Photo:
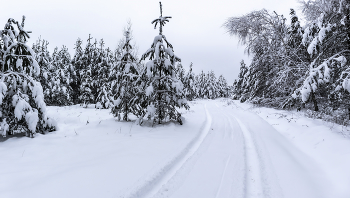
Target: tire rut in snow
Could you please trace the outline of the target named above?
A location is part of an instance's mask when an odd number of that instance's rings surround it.
[[[256,121],[255,119],[260,118],[256,113],[249,112],[238,107],[235,111],[230,111],[228,114],[232,121],[239,125],[240,129],[240,133],[243,137],[243,141],[245,145],[244,148],[248,147],[249,141],[254,147],[254,149],[246,149],[244,155],[245,155],[246,171],[245,184],[247,184],[245,191],[246,197],[284,197],[283,192],[279,183],[279,180],[275,172],[274,167],[271,160],[271,154],[265,144],[267,143],[259,136],[269,134],[270,131],[265,131],[271,129],[266,129],[266,125],[271,126],[267,123],[261,123]],[[254,168],[259,175],[260,180],[258,184],[252,182],[252,180],[249,180],[249,176],[252,176],[253,174],[249,172],[249,168],[247,168],[252,161],[257,163],[252,165],[256,168]],[[255,186],[253,185],[258,185],[258,189],[260,189],[260,195],[249,195],[250,189],[249,191],[250,186]],[[238,118],[244,119],[244,123]],[[248,124],[254,127],[248,128]],[[251,154],[253,154],[254,158]]]
[[[210,130],[212,119],[205,105],[206,119],[203,124],[198,134],[192,140],[182,151],[181,153],[174,158],[156,173],[150,177],[138,187],[133,190],[122,197],[132,198],[137,197],[151,197],[157,194],[162,188],[169,180],[176,175],[176,174],[184,165],[196,152],[199,148],[208,134]]]
[[[222,190],[222,186],[225,180],[226,173],[228,169],[228,166],[230,162],[231,158],[231,157],[230,155],[226,161],[225,166],[225,167],[222,174],[220,183],[219,188],[217,191],[215,198],[219,198],[223,196],[221,194]]]
[[[253,139],[250,132],[246,127],[239,119],[235,117],[235,118],[239,125],[243,134],[245,146],[245,154],[246,166],[245,175],[246,173],[245,180],[245,197],[254,198],[264,197],[264,195],[262,183],[262,176],[261,172],[259,156]]]

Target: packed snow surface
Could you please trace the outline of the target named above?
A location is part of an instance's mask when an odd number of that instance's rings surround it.
[[[58,122],[59,130],[43,135],[37,134],[35,138],[15,137],[0,140],[0,198],[69,197],[171,197],[181,198],[188,197],[213,198],[239,197],[306,198],[350,198],[350,141],[347,129],[340,126],[304,117],[301,112],[276,110],[267,108],[254,108],[249,105],[226,99],[190,101],[191,110],[182,110],[183,125],[173,122],[154,126],[146,120],[141,127],[134,122],[119,122],[106,110],[93,108],[93,105],[83,108],[79,106],[59,107],[47,107],[47,113]]]

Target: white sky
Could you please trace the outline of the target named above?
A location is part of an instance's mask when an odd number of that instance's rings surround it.
[[[99,40],[103,38],[107,47],[114,49],[122,35],[122,31],[129,19],[133,25],[134,40],[139,48],[139,56],[151,46],[154,36],[158,35],[158,30],[153,29],[152,20],[159,17],[159,0],[100,0],[96,1],[76,0],[8,0],[1,3],[2,8],[0,19],[4,25],[9,17],[18,21],[22,20],[22,15],[26,16],[25,29],[33,31],[29,44],[35,42],[39,36],[50,42],[49,47],[51,54],[55,46],[67,45],[73,57],[75,40],[79,37],[84,41],[83,46],[85,46],[89,33]],[[175,54],[181,58],[186,70],[192,61],[194,64],[194,72],[198,74],[202,70],[207,71],[214,70],[217,77],[222,74],[231,85],[239,72],[240,60],[245,59],[248,63],[250,58],[244,55],[244,47],[238,45],[237,39],[228,35],[222,25],[228,17],[240,16],[254,10],[259,10],[263,8],[282,14],[289,19],[289,8],[296,8],[297,14],[301,16],[297,9],[298,4],[295,0],[235,0],[162,0],[163,8],[163,16],[170,16],[174,17],[164,26],[163,33],[174,47]]]

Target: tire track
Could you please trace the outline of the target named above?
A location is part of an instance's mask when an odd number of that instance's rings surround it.
[[[250,164],[255,161],[255,167],[253,172],[257,173],[259,175],[255,175],[248,171],[246,171],[246,178],[245,182],[246,186],[245,193],[246,197],[284,197],[278,178],[275,172],[274,167],[271,160],[271,154],[267,147],[266,148],[265,141],[259,136],[263,133],[270,133],[266,129],[266,124],[270,126],[268,123],[261,124],[254,121],[257,116],[255,112],[248,112],[245,110],[240,108],[235,111],[228,113],[231,120],[238,124],[241,129],[241,135],[243,135],[244,144],[245,152],[246,169],[250,171]],[[251,186],[255,186],[258,185],[258,191],[254,194],[249,196],[249,193],[252,193]],[[252,183],[251,177],[260,178],[257,184]],[[254,149],[248,149],[250,142]],[[243,119],[247,122],[244,123],[239,119]],[[253,126],[248,129],[247,126],[249,125]],[[248,156],[252,156],[253,153],[254,158]],[[260,125],[262,127],[255,127]],[[258,181],[255,178],[254,181]]]
[[[206,119],[200,131],[192,141],[183,149],[181,153],[168,163],[156,173],[151,176],[138,187],[123,197],[133,198],[146,197],[151,197],[157,194],[168,181],[170,181],[176,174],[185,164],[196,152],[200,147],[206,137],[209,133],[212,121],[212,119],[207,109],[206,105],[204,105],[205,110],[206,114]]]
[[[240,126],[226,109],[219,104],[215,102],[215,106],[219,108],[221,113],[224,117],[225,123],[225,138],[223,139],[226,143],[231,142],[229,143],[233,146],[229,148],[230,152],[226,160],[226,163],[222,173],[221,181],[216,194],[215,198],[224,197],[245,197],[246,179],[246,173],[245,175],[246,167],[246,153],[244,137]]]
[[[246,155],[246,197],[254,198],[263,197],[264,197],[264,193],[263,191],[261,174],[260,167],[260,162],[258,154],[253,140],[250,132],[249,131],[241,121],[237,118],[235,118],[238,123],[239,124],[243,134],[245,143]]]
[[[232,120],[236,121],[239,126],[240,130],[243,140],[243,144],[245,167],[244,190],[244,197],[251,198],[255,198],[270,197],[269,192],[265,190],[272,187],[265,181],[268,180],[267,176],[264,170],[265,162],[260,153],[258,149],[261,149],[253,136],[253,133],[250,131],[248,129],[238,117],[231,112],[229,113],[225,113],[231,125],[233,124]],[[240,108],[240,110],[246,111],[244,110]]]
[[[215,197],[215,198],[219,198],[222,197],[221,193],[222,189],[222,185],[223,185],[227,170],[228,170],[228,166],[230,162],[231,158],[231,157],[230,155],[226,161],[225,167],[223,171],[220,183],[219,188]]]

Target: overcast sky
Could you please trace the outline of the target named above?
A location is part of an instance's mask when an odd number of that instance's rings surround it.
[[[0,16],[0,20],[4,25],[9,17],[21,22],[22,15],[26,16],[25,29],[33,32],[29,41],[30,44],[36,41],[39,36],[49,41],[49,47],[51,54],[55,46],[67,45],[73,57],[75,40],[79,37],[84,41],[84,47],[89,34],[94,38],[105,40],[106,46],[114,49],[122,35],[122,31],[128,20],[132,21],[134,40],[139,48],[139,56],[151,46],[154,36],[158,35],[158,31],[153,28],[151,21],[159,17],[159,0],[100,0],[96,1],[76,0],[58,0],[54,1],[48,0],[5,0],[1,4],[2,8]],[[163,16],[170,16],[174,17],[164,26],[163,33],[174,48],[175,54],[181,58],[186,70],[192,61],[194,65],[194,72],[198,73],[202,70],[207,71],[214,70],[217,77],[222,74],[231,85],[238,74],[241,59],[249,63],[249,58],[244,53],[244,47],[238,45],[237,39],[228,35],[222,25],[228,17],[240,16],[254,10],[259,10],[263,8],[282,14],[288,18],[289,8],[297,9],[298,3],[294,0],[283,1],[279,0],[162,0],[163,8]]]

